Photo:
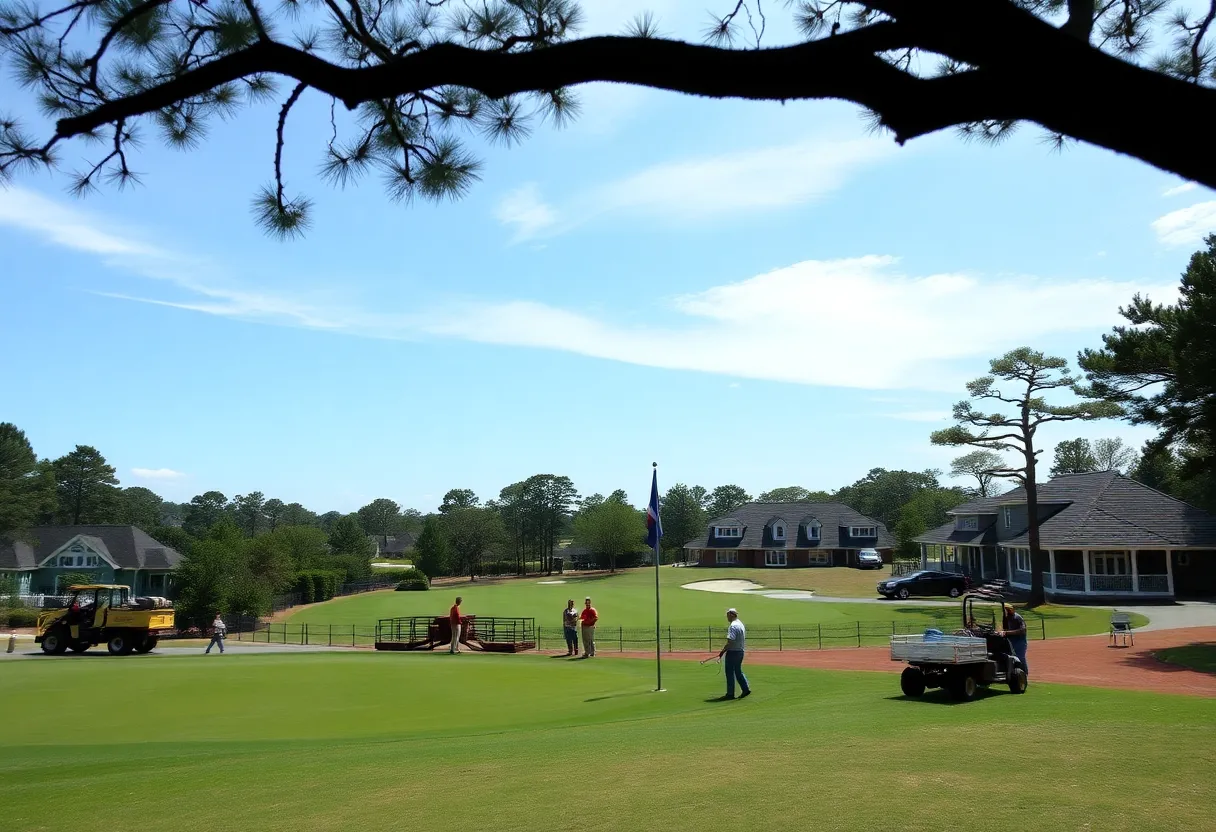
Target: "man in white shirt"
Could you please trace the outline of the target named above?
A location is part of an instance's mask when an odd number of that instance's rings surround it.
[[[749,684],[742,671],[742,665],[745,654],[745,628],[735,608],[727,610],[726,616],[729,623],[726,642],[719,653],[719,659],[725,657],[725,671],[727,686],[727,691],[723,699],[732,700],[736,698],[735,687],[737,680],[741,690],[740,699],[749,696],[751,692]]]
[[[213,632],[211,640],[205,651],[206,655],[210,653],[213,646],[218,646],[221,654],[225,652],[224,641],[227,631],[226,626],[219,613],[217,613],[213,625]]]

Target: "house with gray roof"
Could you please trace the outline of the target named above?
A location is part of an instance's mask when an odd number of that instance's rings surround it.
[[[0,573],[10,573],[16,580],[20,595],[57,594],[63,591],[61,577],[67,575],[88,575],[91,582],[129,585],[135,595],[167,596],[172,586],[172,571],[182,561],[182,555],[170,547],[155,540],[139,528],[128,525],[37,526],[15,540],[0,539]]]
[[[1113,471],[1058,476],[1038,486],[1038,522],[1041,548],[1048,554],[1048,568],[1044,576],[1046,594],[1059,600],[1132,599],[1163,599],[1216,596],[1216,517]],[[1030,588],[1029,519],[1024,488],[1017,488],[999,496],[967,502],[948,512],[952,521],[915,539],[921,545],[921,567],[963,572],[976,581],[1005,578],[1016,589]]]
[[[788,502],[784,503],[748,503],[732,511],[730,515],[713,519],[708,525],[705,535],[684,544],[689,559],[703,566],[735,566],[767,568],[821,566],[857,566],[857,552],[863,549],[876,549],[889,563],[895,543],[883,524],[840,503]]]

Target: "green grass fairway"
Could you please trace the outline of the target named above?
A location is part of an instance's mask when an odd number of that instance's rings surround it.
[[[12,661],[3,665],[0,689],[6,720],[0,739],[0,827],[6,831],[152,828],[169,832],[282,832],[462,829],[501,832],[644,830],[875,830],[1011,829],[1128,831],[1209,829],[1216,800],[1216,724],[1208,699],[1037,685],[1025,697],[995,692],[960,706],[934,694],[916,702],[901,699],[896,675],[749,668],[756,694],[744,702],[706,702],[722,688],[722,676],[688,661],[665,664],[666,693],[654,694],[651,663],[623,660],[567,661],[538,656],[313,654],[304,655]]]
[[[1159,660],[1203,672],[1216,674],[1216,644],[1193,644],[1189,645],[1165,649],[1154,653]]]
[[[605,633],[614,628],[654,628],[654,571],[640,568],[616,574],[581,578],[566,578],[567,584],[541,584],[541,580],[559,580],[562,576],[510,580],[497,583],[466,583],[435,588],[427,592],[379,592],[347,597],[300,610],[288,619],[292,624],[327,625],[374,625],[379,618],[446,613],[457,594],[463,596],[465,614],[510,617],[534,617],[542,628],[557,628],[554,635],[560,639],[561,611],[570,597],[581,610],[584,596],[591,595]],[[660,570],[664,625],[675,627],[724,626],[724,610],[733,605],[747,625],[755,627],[909,621],[955,628],[960,624],[960,606],[920,607],[895,601],[879,603],[838,603],[788,600],[681,589],[681,585],[695,581],[740,578],[762,581],[769,588],[793,588],[790,584],[814,583],[814,574],[833,571],[828,569],[776,571],[664,568]],[[1045,618],[1048,638],[1106,632],[1109,626],[1109,610],[1048,606],[1026,617],[1033,633],[1039,631],[1035,615]],[[1143,626],[1148,619],[1133,613],[1134,626]]]

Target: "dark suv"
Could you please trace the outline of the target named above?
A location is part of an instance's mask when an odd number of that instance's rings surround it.
[[[923,570],[880,582],[877,586],[877,592],[884,597],[905,599],[911,596],[934,596],[945,595],[955,599],[968,590],[969,581],[965,576],[941,571]]]

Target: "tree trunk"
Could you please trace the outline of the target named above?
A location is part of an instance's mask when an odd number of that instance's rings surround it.
[[[1038,516],[1036,464],[1033,448],[1033,440],[1028,434],[1025,444],[1026,472],[1024,486],[1027,500],[1028,526],[1028,539],[1031,563],[1031,587],[1028,607],[1033,608],[1045,604],[1044,573],[1044,557],[1040,547],[1040,534]]]

